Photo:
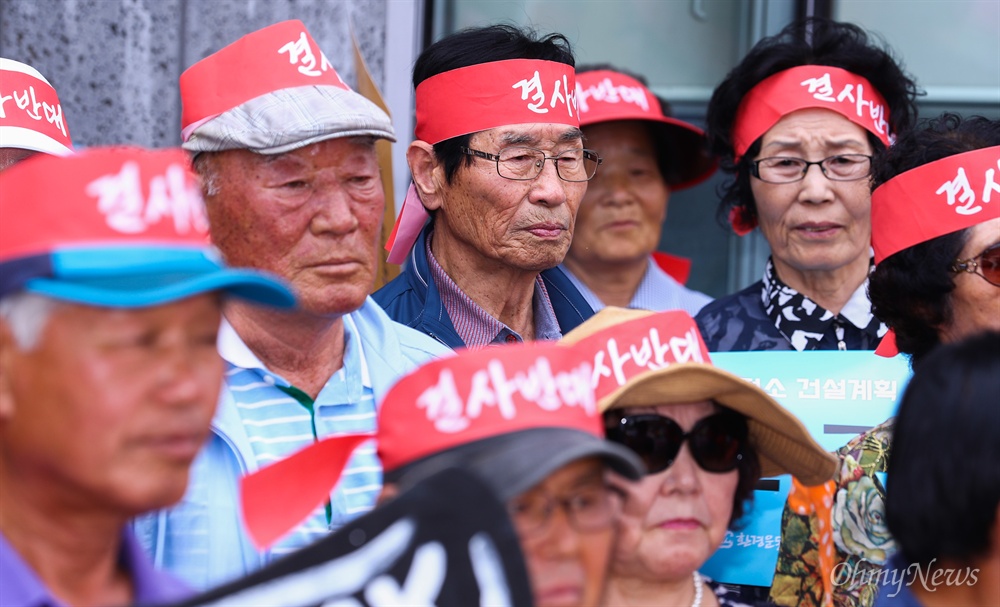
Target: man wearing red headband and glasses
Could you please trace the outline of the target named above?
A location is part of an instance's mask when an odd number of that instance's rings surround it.
[[[373,288],[384,199],[375,149],[376,139],[395,139],[390,120],[382,110],[344,84],[303,24],[295,20],[278,23],[250,34],[191,66],[180,78],[183,147],[194,155],[194,167],[201,174],[212,241],[231,265],[270,270],[291,282],[302,303],[294,312],[280,314],[238,305],[227,306],[218,347],[227,364],[226,382],[209,445],[196,462],[188,494],[176,508],[143,518],[138,524],[142,541],[157,562],[200,589],[256,569],[272,559],[305,545],[373,507],[381,486],[381,469],[373,449],[359,449],[349,464],[342,483],[292,534],[266,552],[259,552],[244,532],[237,510],[239,477],[330,434],[375,430],[377,401],[401,373],[448,350],[425,335],[392,321],[368,296]]]
[[[225,369],[215,346],[225,296],[286,308],[296,301],[286,286],[256,271],[226,269],[206,241],[206,224],[201,197],[186,154],[179,150],[147,151],[133,148],[93,149],[65,158],[38,156],[0,173],[0,418],[0,606],[23,606],[160,604],[184,594],[183,584],[152,568],[127,526],[130,517],[175,503],[184,494],[192,462],[207,439]]]
[[[29,65],[9,59],[0,58],[0,171],[38,153],[44,153],[62,156],[72,153],[72,143],[57,93],[50,83],[36,70]]]
[[[461,31],[430,46],[416,61],[413,78],[416,91],[416,139],[406,152],[413,180],[389,244],[389,262],[405,263],[402,273],[373,296],[395,320],[423,331],[453,348],[542,339],[557,339],[592,314],[590,306],[558,267],[572,241],[576,213],[587,186],[601,161],[596,152],[584,149],[575,97],[574,60],[565,37],[555,34],[539,39],[508,25]]]
[[[733,176],[724,187],[720,208],[739,235],[759,226],[771,250],[762,280],[705,306],[695,318],[711,351],[804,350],[873,350],[888,329],[873,314],[865,292],[872,267],[870,161],[914,123],[916,86],[887,49],[872,41],[859,26],[818,18],[792,23],[777,35],[761,40],[714,91],[707,114],[708,137],[722,169]],[[831,521],[833,482],[811,490],[794,482],[784,516],[781,547],[770,597],[780,604],[838,603],[870,605],[873,595],[860,580],[865,572],[876,573],[887,557],[880,526],[857,528],[843,512],[833,518],[833,529],[818,527]],[[885,444],[888,432],[877,432],[860,450],[849,444],[843,458],[865,464],[850,469],[865,478],[851,486],[870,488],[872,500],[880,505],[884,492],[874,475],[885,470],[885,453],[867,446]],[[860,552],[859,577],[834,587],[831,578],[838,550],[843,554]]]

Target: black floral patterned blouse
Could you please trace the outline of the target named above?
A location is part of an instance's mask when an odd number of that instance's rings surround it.
[[[772,262],[768,260],[762,280],[738,292],[707,304],[695,318],[709,352],[785,350],[874,350],[888,328],[871,315],[866,280],[855,292],[839,314],[833,314],[782,282],[775,273]]]

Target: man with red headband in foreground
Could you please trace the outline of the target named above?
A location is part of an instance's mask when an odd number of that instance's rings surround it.
[[[285,21],[250,34],[190,67],[180,78],[184,148],[193,154],[195,170],[201,175],[212,240],[229,264],[272,271],[292,283],[300,299],[300,308],[282,315],[238,305],[227,306],[218,344],[227,364],[226,382],[209,445],[195,463],[189,492],[177,507],[140,521],[141,539],[157,562],[200,589],[243,574],[317,539],[373,507],[381,486],[381,468],[372,448],[359,450],[350,462],[342,482],[293,534],[266,552],[258,552],[244,532],[237,511],[239,477],[328,435],[376,430],[376,403],[399,375],[447,350],[426,336],[392,321],[368,296],[373,288],[384,198],[375,149],[376,139],[395,139],[390,120],[383,111],[343,83],[301,21]]]
[[[0,395],[0,605],[20,606],[156,604],[179,597],[185,587],[152,567],[126,527],[130,517],[177,502],[187,486],[190,465],[207,438],[225,369],[215,347],[224,295],[274,306],[291,307],[295,299],[286,287],[258,272],[226,269],[205,241],[206,220],[187,156],[180,150],[154,151],[118,148],[90,150],[67,158],[38,156],[0,173]]]
[[[416,61],[413,78],[416,91],[416,140],[408,147],[407,158],[413,180],[389,243],[389,262],[405,264],[401,274],[373,296],[394,319],[429,334],[450,347],[480,347],[495,343],[558,339],[592,314],[591,308],[562,271],[557,268],[570,248],[577,209],[601,159],[595,151],[584,149],[575,95],[574,60],[565,37],[555,34],[539,40],[509,25],[461,31],[430,46]]]
[[[63,156],[71,153],[73,147],[61,104],[55,90],[42,74],[29,65],[6,58],[0,58],[0,171],[38,153]]]
[[[381,404],[376,439],[386,478],[383,500],[393,499],[447,469],[459,468],[474,474],[505,504],[523,555],[536,607],[598,606],[611,561],[620,506],[619,496],[611,489],[605,476],[610,469],[634,481],[641,476],[642,466],[637,456],[624,446],[604,440],[602,422],[592,381],[594,353],[590,343],[573,348],[544,342],[457,352],[455,356],[429,363],[398,381]],[[243,491],[247,524],[256,539],[266,544],[294,525],[303,512],[308,512],[336,478],[338,464],[346,459],[340,451],[354,448],[359,437],[332,437],[245,479]],[[323,470],[323,474],[302,475],[302,470]],[[447,503],[453,496],[441,495],[438,499]]]

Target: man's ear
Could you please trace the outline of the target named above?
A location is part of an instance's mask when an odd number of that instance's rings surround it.
[[[15,408],[15,402],[12,385],[14,374],[13,368],[15,359],[19,351],[19,347],[9,326],[6,321],[0,319],[0,425],[6,421],[13,415]]]
[[[440,208],[442,200],[442,186],[444,182],[444,168],[435,155],[432,144],[418,140],[409,145],[406,156],[413,182],[424,206],[429,212]]]

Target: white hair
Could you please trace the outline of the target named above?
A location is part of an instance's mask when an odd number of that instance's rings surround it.
[[[0,298],[0,318],[10,329],[18,346],[23,350],[29,351],[35,348],[46,326],[51,315],[62,303],[50,297],[28,292],[20,291]]]
[[[202,194],[204,198],[214,197],[218,195],[221,189],[218,183],[218,170],[215,164],[211,159],[211,153],[202,152],[195,155],[192,160],[192,165],[195,173],[199,176],[202,189]]]

